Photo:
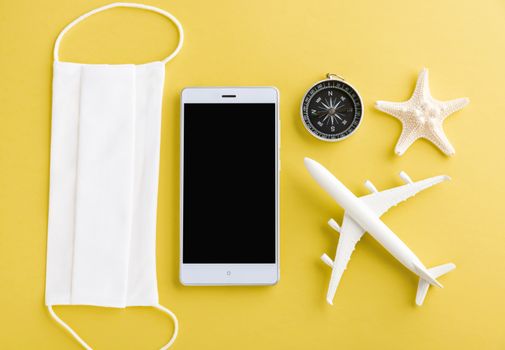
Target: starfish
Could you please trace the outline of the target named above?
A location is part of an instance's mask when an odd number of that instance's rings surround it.
[[[449,156],[455,154],[455,150],[446,136],[443,129],[442,123],[448,116],[466,106],[469,102],[469,98],[459,98],[447,101],[440,101],[433,98],[430,92],[428,80],[428,70],[424,67],[419,75],[415,89],[410,99],[404,102],[398,102],[376,101],[376,108],[399,119],[402,123],[403,129],[395,148],[395,153],[400,156],[411,146],[413,142],[420,138],[424,138],[430,141],[440,149],[444,153]]]

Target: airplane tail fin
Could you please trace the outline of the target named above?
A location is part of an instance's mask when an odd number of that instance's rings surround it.
[[[416,297],[416,304],[420,307],[423,303],[426,295],[429,288],[430,284],[439,284],[435,279],[453,270],[456,266],[452,263],[449,263],[441,265],[428,269],[428,274],[424,273],[420,273],[423,271],[419,271],[421,276],[419,280],[417,292]]]

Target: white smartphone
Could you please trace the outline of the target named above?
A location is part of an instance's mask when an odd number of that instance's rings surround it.
[[[279,172],[280,168],[279,149],[279,94],[277,89],[272,87],[208,87],[202,88],[187,88],[182,91],[181,105],[180,206],[180,280],[183,285],[273,285],[279,280]]]

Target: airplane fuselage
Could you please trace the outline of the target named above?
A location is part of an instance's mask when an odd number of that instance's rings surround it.
[[[334,199],[344,208],[346,208],[346,215],[350,216],[357,223],[386,249],[390,253],[407,268],[411,271],[417,274],[415,266],[425,267],[420,260],[408,246],[364,203],[341,183],[339,183],[339,192]]]
[[[351,218],[373,237],[390,253],[407,268],[417,275],[416,266],[426,269],[426,267],[407,245],[364,203],[357,197],[327,170],[323,168],[325,171],[319,173],[316,179],[319,183],[346,212],[346,214]]]

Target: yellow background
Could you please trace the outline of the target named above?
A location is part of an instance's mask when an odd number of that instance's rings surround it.
[[[157,266],[160,300],[179,316],[181,328],[175,349],[505,349],[505,213],[504,157],[505,99],[505,4],[504,0],[344,1],[244,1],[155,1],[147,1],[171,12],[185,25],[186,41],[181,53],[168,65],[164,95],[157,236]],[[275,85],[281,93],[282,147],[281,206],[281,281],[275,287],[184,287],[178,282],[179,94],[184,86]],[[51,320],[44,306],[44,293],[50,147],[52,50],[58,32],[75,17],[107,2],[64,0],[0,0],[0,349],[79,349],[75,341]],[[401,183],[396,173],[405,169],[415,180],[440,173],[451,175],[454,180],[429,190],[386,214],[383,220],[430,266],[453,261],[458,269],[440,279],[445,289],[430,289],[424,307],[414,307],[417,279],[367,235],[358,245],[331,308],[324,302],[330,270],[318,260],[323,251],[333,256],[338,237],[325,225],[330,216],[341,222],[342,212],[309,176],[303,165],[303,156],[311,156],[330,168],[356,195],[365,194],[363,183],[369,177],[380,190]],[[139,10],[117,9],[90,18],[68,34],[62,45],[61,59],[93,63],[139,63],[162,58],[177,45],[174,26],[158,15]],[[425,66],[429,68],[432,94],[440,100],[469,96],[471,104],[445,121],[446,132],[458,152],[450,159],[426,141],[418,141],[400,158],[392,152],[402,127],[397,120],[372,108],[377,99],[404,101],[411,95],[419,70]],[[172,325],[166,316],[151,308],[105,309],[90,307],[56,307],[56,311],[96,349],[157,349],[171,335]],[[306,133],[299,116],[300,101],[306,90],[328,72],[341,74],[358,89],[364,99],[365,117],[358,132],[342,143],[323,143]]]

